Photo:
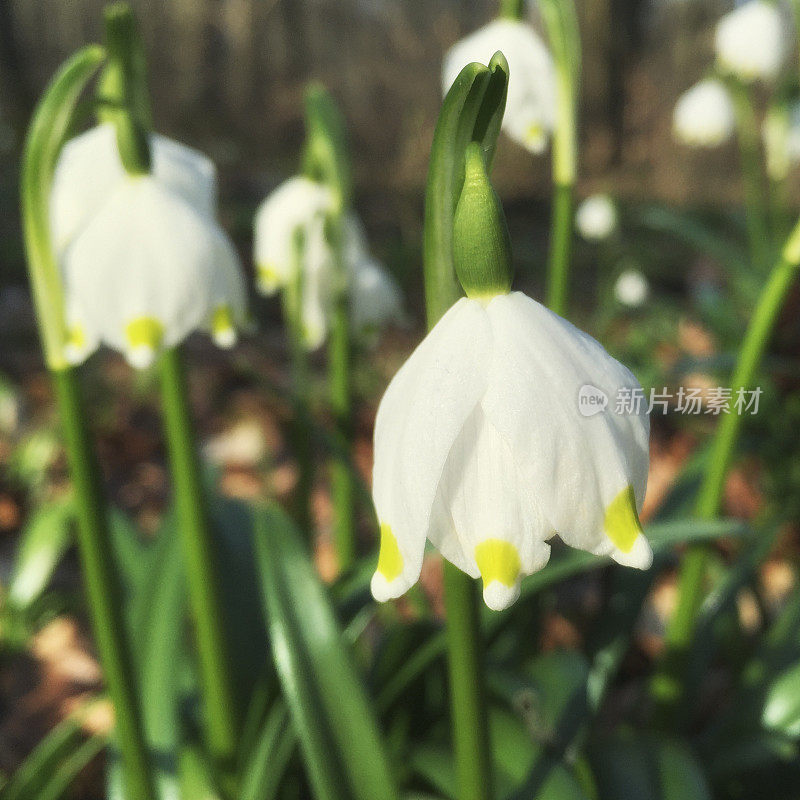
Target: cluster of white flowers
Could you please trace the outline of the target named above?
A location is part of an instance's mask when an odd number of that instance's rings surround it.
[[[638,521],[647,483],[649,424],[646,409],[624,416],[610,414],[582,415],[577,401],[581,387],[589,384],[610,397],[623,388],[642,391],[635,377],[590,337],[520,292],[479,299],[462,298],[444,315],[392,380],[379,406],[376,423],[373,494],[382,532],[379,559],[371,586],[376,599],[383,601],[403,594],[419,577],[426,540],[430,540],[448,560],[472,577],[482,576],[485,602],[493,609],[504,609],[518,597],[520,578],[545,566],[550,554],[549,540],[556,534],[569,545],[639,568],[648,568],[653,556]]]
[[[508,61],[509,69],[508,97],[502,127],[509,137],[533,153],[542,153],[546,147],[555,122],[556,102],[555,70],[553,60],[547,46],[534,30],[524,22],[507,19],[496,19],[458,42],[445,55],[442,73],[443,91],[445,95],[462,69],[471,62],[488,63],[496,51],[502,51]]]
[[[69,141],[61,152],[55,172],[50,201],[51,230],[54,248],[62,271],[68,329],[67,359],[79,364],[102,343],[123,352],[132,365],[142,368],[150,365],[160,348],[174,346],[196,329],[207,329],[220,347],[233,345],[246,314],[246,292],[238,258],[230,241],[216,221],[216,171],[212,162],[196,151],[158,135],[150,135],[152,173],[132,176],[125,171],[118,153],[115,127],[104,123]]]
[[[732,11],[722,16],[717,23],[714,40],[717,66],[720,74],[745,83],[758,81],[771,82],[777,79],[786,62],[789,51],[789,24],[776,4],[767,0],[748,0]],[[735,115],[732,99],[723,81],[717,78],[707,78],[699,82],[681,95],[675,107],[673,117],[673,130],[677,139],[687,145],[697,147],[712,147],[722,144],[732,136],[735,126]],[[775,142],[774,129],[764,132]]]
[[[267,197],[258,210],[255,222],[254,251],[258,288],[263,294],[271,295],[286,287],[296,277],[296,270],[300,268],[301,317],[303,341],[307,349],[315,349],[323,343],[327,335],[333,284],[336,273],[334,254],[326,237],[326,217],[333,211],[335,199],[328,188],[305,177],[298,176],[286,180]],[[402,301],[400,289],[386,269],[370,256],[362,226],[353,212],[344,217],[342,249],[352,325],[358,335],[369,335],[372,331],[389,323],[402,321]],[[299,235],[301,260],[298,264],[297,239]]]

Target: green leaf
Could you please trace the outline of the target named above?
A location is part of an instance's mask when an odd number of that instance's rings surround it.
[[[9,582],[6,599],[9,604],[20,611],[28,608],[43,592],[50,580],[56,567],[71,543],[71,524],[73,516],[73,505],[71,499],[56,502],[43,506],[36,511],[21,533],[11,578]]]
[[[279,699],[272,706],[265,720],[257,742],[242,773],[239,800],[273,800],[277,795],[284,774],[296,747],[297,740],[286,703]]]
[[[82,728],[83,717],[89,706],[84,706],[75,713],[55,726],[39,743],[17,770],[0,792],[1,800],[56,800],[61,797],[77,775],[105,744],[105,738],[101,736],[87,737]]]
[[[65,328],[64,306],[60,272],[53,253],[50,240],[49,196],[52,178],[59,152],[71,125],[78,99],[105,59],[105,50],[95,44],[81,49],[64,64],[49,86],[45,95],[37,107],[26,138],[21,169],[21,201],[25,246],[37,315],[47,364],[51,369],[60,370],[67,366],[63,351]]]
[[[601,800],[617,800],[621,798],[635,798],[639,800],[711,800],[712,796],[705,776],[696,758],[685,744],[679,741],[633,732],[602,739],[594,743],[591,749],[591,760]]]
[[[796,664],[786,670],[774,681],[769,689],[763,711],[763,722],[766,727],[793,737],[800,737],[800,664]]]
[[[255,530],[256,555],[275,664],[300,742],[311,782],[318,800],[394,798],[399,797],[382,745],[370,702],[355,671],[351,654],[344,642],[329,600],[294,525],[284,512],[273,505],[256,511]]]

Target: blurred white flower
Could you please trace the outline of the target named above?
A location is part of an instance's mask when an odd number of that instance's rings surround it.
[[[639,307],[645,302],[649,294],[649,284],[646,277],[637,269],[627,269],[620,273],[615,282],[614,287],[614,295],[618,302],[629,307]]]
[[[614,202],[607,194],[597,194],[587,198],[578,206],[575,217],[575,223],[578,231],[583,238],[589,240],[600,240],[608,238],[616,228],[617,222],[617,211]]]
[[[304,177],[295,177],[284,182],[260,206],[255,223],[255,252],[260,292],[271,295],[288,284],[296,267],[294,263],[294,235],[300,230],[303,240],[301,290],[301,333],[305,347],[310,350],[320,347],[327,337],[337,270],[333,252],[325,234],[325,217],[333,208],[334,198],[329,189]],[[342,256],[344,264],[344,290],[349,293],[352,323],[355,333],[372,333],[377,328],[399,319],[401,304],[399,290],[389,274],[370,257],[363,227],[354,213],[344,216],[342,228]]]
[[[533,153],[543,153],[555,123],[556,93],[554,64],[548,48],[540,37],[527,23],[508,19],[496,19],[458,42],[445,55],[442,73],[443,91],[445,95],[462,69],[471,62],[488,63],[496,51],[501,50],[509,63],[508,97],[502,127],[509,137]]]
[[[673,114],[673,129],[675,137],[684,144],[696,147],[712,147],[722,144],[733,135],[735,124],[734,108],[728,91],[720,80],[707,79],[699,82],[682,94],[676,103]]]
[[[236,327],[243,324],[246,313],[245,288],[236,253],[219,225],[153,176],[125,176],[69,245],[62,257],[70,338],[66,355],[73,363],[83,360],[101,343],[123,352],[134,367],[149,367],[159,349],[176,345],[195,329],[208,329],[219,346],[231,346],[236,340]]]
[[[783,180],[787,175],[791,167],[795,166],[800,163],[800,102],[794,102],[786,108],[770,109],[765,117],[762,129],[762,137],[766,154],[767,170],[770,177],[777,180]]]
[[[267,295],[273,295],[287,284],[293,275],[294,265],[294,238],[297,231],[308,241],[314,246],[318,235],[323,235],[325,217],[333,208],[334,198],[332,193],[326,186],[301,176],[296,176],[288,179],[278,186],[260,205],[256,214],[254,236],[254,253],[259,291]]]
[[[375,332],[392,323],[397,324],[402,323],[404,319],[402,294],[395,280],[381,263],[371,258],[367,257],[356,263],[352,271],[350,301],[350,312],[353,329],[359,336],[371,338]]]
[[[419,578],[426,538],[452,563],[472,577],[482,576],[485,602],[493,609],[504,609],[518,597],[520,578],[544,567],[551,553],[547,541],[556,533],[568,544],[640,569],[649,567],[653,556],[638,521],[647,483],[649,423],[645,408],[631,414],[616,414],[613,408],[580,409],[580,398],[587,392],[611,402],[620,390],[640,389],[635,377],[592,338],[518,291],[484,301],[462,298],[441,319],[392,380],[380,404],[376,420],[373,494],[381,529],[380,556],[370,587],[379,602],[401,595]]]
[[[715,31],[715,48],[720,68],[747,82],[758,80],[770,81],[776,78],[787,57],[788,47],[788,36],[785,23],[776,4],[763,0],[749,0],[742,5],[720,18]]]
[[[75,236],[87,223],[114,190],[127,176],[118,152],[115,127],[109,122],[92,128],[67,142],[60,153],[53,179],[50,198],[51,230],[55,252],[62,252]],[[149,136],[152,162],[152,174],[159,182],[179,195],[203,214],[211,218],[215,217],[217,200],[217,181],[215,164],[202,153],[157,134]]]

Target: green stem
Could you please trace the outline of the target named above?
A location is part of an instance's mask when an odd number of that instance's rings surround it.
[[[335,270],[334,275],[333,306],[328,350],[329,362],[329,398],[337,436],[344,447],[348,447],[351,437],[350,333],[346,267],[343,260],[341,215],[337,214],[330,222],[330,242],[334,255]],[[354,505],[353,501],[355,490],[352,476],[347,464],[340,458],[334,457],[330,466],[332,499],[334,514],[334,540],[339,569],[344,571],[351,568],[355,555]]]
[[[551,239],[547,281],[546,304],[556,313],[563,316],[566,312],[568,291],[568,279],[572,239],[573,217],[573,196],[574,184],[555,184],[554,191],[551,230]]]
[[[126,636],[122,602],[122,587],[116,570],[102,488],[102,482],[86,423],[86,414],[75,369],[51,371],[63,428],[78,517],[78,543],[92,626],[105,679],[115,712],[115,733],[120,751],[127,795],[134,800],[151,800],[155,795],[141,713],[138,703],[135,673],[129,645]]]
[[[491,753],[485,692],[485,677],[483,665],[483,649],[479,615],[480,597],[476,581],[445,560],[444,567],[444,599],[447,621],[447,641],[451,707],[451,718],[460,800],[491,800],[493,794]],[[461,294],[457,283],[435,275],[431,269],[425,273],[429,331]],[[438,261],[438,272],[452,271],[452,266]],[[449,285],[453,286],[451,291],[440,288]]]
[[[229,646],[226,636],[217,558],[191,418],[184,364],[179,347],[165,350],[160,359],[160,373],[164,421],[178,522],[186,568],[188,593],[196,634],[208,748],[225,770],[235,758],[238,728],[236,699],[233,687]]]
[[[295,404],[295,413],[291,428],[292,447],[298,466],[298,480],[296,489],[294,514],[299,527],[308,540],[312,539],[312,519],[310,501],[313,484],[313,465],[309,403],[310,395],[310,372],[308,354],[304,341],[302,310],[304,243],[302,231],[295,232],[293,257],[294,263],[292,279],[282,293],[283,310],[289,348],[292,388]]]
[[[682,677],[704,595],[704,580],[711,551],[706,545],[695,545],[684,557],[678,583],[678,604],[667,630],[666,640],[667,650],[661,670],[653,681],[653,692],[661,719],[673,721],[683,699]],[[799,220],[784,246],[780,257],[763,290],[745,334],[731,381],[732,396],[735,400],[738,392],[752,390],[756,375],[782,306],[796,276],[800,262],[800,222]],[[730,414],[723,415],[715,432],[709,454],[708,466],[696,500],[695,513],[699,519],[712,519],[719,514],[727,474],[743,422],[743,415],[732,409]]]
[[[547,306],[558,314],[565,315],[567,308],[573,233],[573,197],[577,174],[577,144],[576,103],[577,87],[580,70],[580,41],[572,0],[561,2],[545,0],[540,5],[556,65],[556,120],[553,134],[552,163],[554,190],[546,297]]]
[[[485,695],[485,680],[482,659],[482,644],[480,632],[480,599],[475,581],[448,562],[444,562],[444,596],[447,615],[447,637],[451,706],[451,724],[453,733],[460,800],[491,800],[493,795],[488,718]]]
[[[521,20],[524,18],[525,10],[525,0],[500,0],[499,17],[514,20]]]
[[[731,81],[730,86],[737,119],[737,138],[739,145],[744,191],[747,229],[751,262],[754,268],[763,273],[768,267],[770,256],[769,252],[768,215],[765,199],[765,191],[759,131],[751,96],[747,87],[735,81]]]

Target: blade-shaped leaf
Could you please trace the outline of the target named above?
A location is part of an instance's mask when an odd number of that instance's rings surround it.
[[[373,713],[336,620],[328,597],[292,522],[279,508],[272,506],[256,510],[255,539],[256,553],[275,663],[284,693],[300,742],[312,784],[319,800],[397,798],[398,794],[383,748]]]

